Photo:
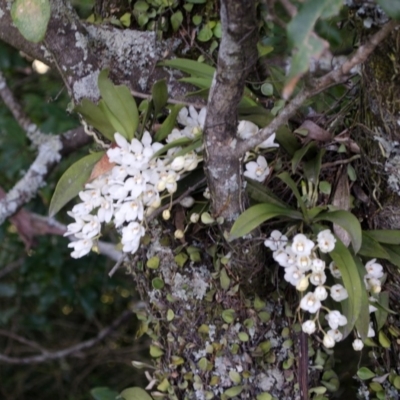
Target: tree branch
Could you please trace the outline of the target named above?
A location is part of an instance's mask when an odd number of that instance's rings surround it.
[[[256,47],[257,35],[255,0],[222,0],[221,5],[221,21],[223,33],[218,56],[218,66],[210,89],[204,135],[205,151],[205,172],[210,190],[214,215],[223,217],[228,222],[236,219],[243,206],[240,196],[241,189],[241,163],[232,148],[236,139],[237,125],[237,107],[242,96],[246,77],[257,60],[257,51]]]
[[[65,349],[56,351],[50,351],[45,349],[41,349],[42,354],[40,355],[25,357],[11,357],[1,354],[0,355],[0,362],[17,365],[24,365],[37,364],[70,356],[92,347],[108,336],[119,326],[132,316],[132,311],[127,310],[108,327],[100,331],[96,337]],[[22,339],[27,343],[29,341],[31,345],[34,343],[18,336],[18,340]],[[35,344],[37,348],[39,346]]]
[[[366,61],[368,57],[374,50],[389,34],[393,30],[400,24],[395,21],[390,21],[385,25],[367,41],[364,45],[360,46],[354,54],[339,67],[320,78],[313,81],[310,88],[302,90],[297,96],[293,98],[271,122],[268,126],[263,129],[256,135],[249,139],[237,141],[236,154],[241,158],[246,152],[251,150],[268,138],[282,125],[286,123],[295,113],[304,102],[324,90],[333,85],[345,82],[349,77],[353,68],[358,65]]]
[[[167,80],[170,96],[176,99],[184,99],[188,86],[177,81],[175,77],[182,75],[178,73],[172,74],[164,68],[155,68],[158,61],[163,60],[167,55],[171,57],[174,50],[179,43],[177,39],[158,41],[155,32],[143,32],[126,29],[122,30],[112,26],[100,25],[94,25],[81,21],[72,7],[64,0],[51,0],[51,16],[43,43],[33,44],[24,39],[16,28],[11,19],[8,0],[0,0],[0,39],[33,58],[38,59],[50,66],[57,69],[62,77],[72,99],[77,103],[85,96],[95,102],[99,99],[99,91],[97,85],[97,77],[102,69],[110,68],[112,79],[117,83],[126,84],[130,89],[140,92],[149,92],[153,82],[163,78]]]

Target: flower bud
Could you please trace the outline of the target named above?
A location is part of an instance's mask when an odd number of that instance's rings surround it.
[[[297,283],[296,288],[298,291],[303,292],[307,289],[309,285],[309,281],[307,276],[305,276]]]
[[[187,196],[180,201],[180,205],[181,205],[186,208],[188,208],[192,207],[195,201],[193,197],[189,196]]]
[[[327,334],[325,334],[323,340],[323,345],[327,348],[333,348],[335,344],[335,341],[333,337]]]
[[[205,212],[201,214],[201,219],[202,223],[207,224],[211,224],[215,222],[214,218],[212,218],[210,214],[207,212]]]
[[[177,156],[172,162],[170,166],[175,171],[179,171],[183,169],[185,161],[185,157],[183,156]]]
[[[190,221],[193,223],[197,223],[200,217],[201,216],[197,213],[192,213],[190,217]]]
[[[307,320],[309,321],[305,321],[302,325],[302,331],[310,335],[311,334],[313,334],[316,330],[316,325],[314,321],[312,320]]]
[[[180,229],[176,230],[174,233],[174,237],[177,239],[182,239],[184,236],[184,232]]]
[[[354,350],[357,351],[361,351],[364,346],[363,342],[359,339],[355,339],[352,344]]]
[[[169,210],[167,209],[163,211],[162,216],[164,220],[169,220],[171,215]]]

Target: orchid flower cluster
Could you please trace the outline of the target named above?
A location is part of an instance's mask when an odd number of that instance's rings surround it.
[[[336,302],[340,302],[348,298],[348,292],[340,282],[330,286],[325,285],[327,278],[327,268],[336,280],[342,279],[340,271],[333,261],[326,267],[325,261],[318,257],[318,252],[328,253],[335,249],[336,240],[330,229],[320,231],[317,237],[317,244],[303,234],[296,234],[290,243],[287,237],[277,230],[272,231],[269,238],[265,240],[264,245],[273,251],[273,258],[284,270],[284,279],[292,285],[303,294],[312,284],[312,290],[308,291],[300,300],[299,309],[300,309],[316,316],[302,323],[302,330],[308,334],[313,334],[317,329],[323,333],[323,343],[326,348],[333,348],[335,343],[341,341],[343,336],[339,329],[348,323],[347,318],[337,310],[331,310],[322,304],[329,296]],[[366,288],[371,294],[380,293],[381,283],[379,279],[383,277],[383,267],[374,260],[368,262],[365,267],[367,273],[364,279]],[[325,319],[329,328],[326,332],[322,327],[319,318],[321,308],[326,312]],[[363,342],[358,338],[353,341],[353,348],[360,351],[363,347]],[[374,337],[375,333],[370,322],[368,337]],[[377,309],[371,305],[369,311],[373,313]],[[376,301],[374,297],[370,297],[371,302]]]
[[[118,132],[114,134],[116,144],[107,150],[107,156],[110,169],[85,185],[85,189],[78,194],[82,202],[74,206],[68,214],[76,221],[68,225],[65,236],[73,236],[74,240],[67,246],[73,248],[72,257],[79,258],[89,253],[96,244],[96,240],[100,237],[102,224],[113,223],[121,234],[122,251],[134,254],[138,250],[141,238],[145,235],[145,217],[150,215],[161,206],[161,202],[164,197],[172,196],[177,190],[177,183],[183,175],[195,169],[201,160],[201,146],[183,155],[177,155],[182,147],[171,147],[163,158],[154,156],[165,145],[152,141],[151,133],[145,131],[140,141],[134,137],[130,142]],[[167,144],[182,138],[194,139],[202,133],[206,116],[206,107],[198,112],[191,106],[180,110],[177,120],[183,129],[173,129],[166,139]],[[252,161],[247,164],[245,175],[257,180],[264,180],[269,171],[265,157],[259,156],[256,162]],[[248,137],[258,133],[258,127],[249,121],[242,121],[238,128],[238,136]],[[273,134],[260,148],[275,147]],[[168,217],[170,210],[165,210],[163,216]]]
[[[201,158],[195,151],[173,158],[174,154],[181,150],[180,146],[169,149],[164,159],[154,156],[164,145],[156,142],[152,143],[152,138],[149,132],[145,131],[140,141],[134,137],[130,142],[117,132],[114,136],[116,145],[107,150],[107,157],[112,166],[111,170],[101,175],[85,185],[85,189],[78,194],[82,202],[74,206],[68,214],[75,219],[74,223],[69,224],[65,236],[74,235],[75,240],[67,246],[73,248],[71,256],[75,258],[79,258],[89,253],[94,246],[101,233],[101,224],[112,222],[121,234],[122,250],[127,253],[135,253],[139,247],[141,238],[145,235],[144,218],[160,207],[163,194],[170,196],[177,191],[177,182],[183,174],[196,168]],[[178,122],[185,127],[181,130],[174,129],[166,139],[167,144],[183,137],[192,138],[201,131],[204,125],[206,111],[204,107],[199,113],[192,107],[189,111],[185,107],[179,113]]]

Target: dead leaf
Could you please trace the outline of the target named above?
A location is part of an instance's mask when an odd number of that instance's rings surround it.
[[[308,132],[307,138],[321,142],[327,142],[331,140],[332,140],[332,135],[326,130],[322,128],[310,120],[305,120],[298,129],[306,129]]]
[[[106,173],[110,171],[115,165],[115,163],[111,163],[109,160],[107,153],[106,152],[94,167],[88,181],[89,182]]]

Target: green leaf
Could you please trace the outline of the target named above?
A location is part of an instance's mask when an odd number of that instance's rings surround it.
[[[357,376],[362,380],[367,380],[372,378],[375,377],[376,374],[369,369],[365,367],[361,367],[357,372]]]
[[[49,0],[16,0],[12,3],[11,10],[11,16],[15,25],[24,38],[31,42],[37,43],[43,40],[46,32],[51,12],[50,4]]]
[[[164,351],[159,347],[154,345],[150,345],[150,350],[149,348],[150,356],[153,358],[157,358],[161,357],[164,353]]]
[[[364,286],[362,286],[361,295],[360,300],[361,298],[361,308],[359,316],[356,321],[355,326],[362,340],[364,341],[367,339],[368,335],[370,319],[369,310],[369,301],[367,293]],[[366,272],[365,268],[359,257],[353,257],[356,264],[361,282],[365,281],[364,280],[364,276]]]
[[[224,395],[228,397],[228,398],[232,398],[238,396],[243,390],[243,386],[234,386],[236,387],[232,387],[224,392]]]
[[[220,284],[222,289],[224,290],[228,290],[230,285],[230,279],[228,276],[225,268],[222,268],[220,274]]]
[[[302,216],[299,212],[291,209],[278,206],[274,204],[263,203],[251,207],[242,213],[235,222],[229,235],[229,240],[233,240],[246,235],[264,222],[277,216],[288,217],[288,218],[301,220]]]
[[[235,311],[232,309],[227,309],[223,311],[222,312],[221,316],[223,320],[227,323],[231,323],[234,321],[235,317]]]
[[[125,400],[153,400],[153,399],[144,389],[137,387],[131,387],[133,388],[128,388],[124,390],[120,393],[120,396]]]
[[[139,12],[144,12],[148,10],[149,6],[149,4],[145,1],[144,1],[138,0],[140,1],[136,1],[134,5],[134,10],[141,11]]]
[[[316,155],[311,160],[304,162],[303,167],[304,171],[304,175],[308,181],[313,182],[311,183],[316,184],[319,180],[320,170],[321,168],[322,158],[325,152],[325,149],[322,149],[318,150]]]
[[[156,117],[166,105],[168,100],[168,90],[167,85],[165,79],[155,82],[152,88],[152,99],[154,106],[154,113]]]
[[[185,145],[190,144],[192,143],[192,139],[185,137],[184,138],[180,138],[173,141],[164,146],[153,155],[153,158],[156,158],[165,153],[170,149],[176,147],[184,146]]]
[[[391,347],[391,342],[390,340],[385,333],[381,330],[380,332],[379,330],[378,339],[379,343],[383,348],[388,349]]]
[[[368,231],[364,231],[368,236],[378,242],[383,243],[395,245],[400,245],[400,230],[372,230]]]
[[[390,245],[382,244],[382,246],[386,252],[389,256],[389,260],[391,263],[399,268],[400,268],[400,250],[398,245]]]
[[[218,21],[213,29],[213,33],[215,38],[221,39],[222,37],[222,25],[220,21]]]
[[[103,99],[100,101],[98,106],[93,103],[87,99],[83,99],[80,105],[75,106],[74,110],[82,115],[87,123],[95,128],[102,133],[105,137],[111,141],[114,141],[114,135],[116,131],[113,126],[107,118],[103,111],[103,107],[105,107]]]
[[[161,126],[158,130],[153,141],[160,142],[166,138],[172,131],[176,124],[176,120],[180,110],[183,108],[183,105],[174,105],[172,108],[170,113]]]
[[[262,84],[261,88],[261,92],[264,96],[268,96],[268,97],[273,95],[273,91],[274,91],[272,83],[266,82]]]
[[[297,200],[300,207],[302,211],[303,216],[306,220],[308,217],[308,211],[295,183],[288,173],[284,172],[278,175],[278,176],[283,182],[287,184],[292,191]]]
[[[157,277],[152,280],[152,285],[154,289],[160,290],[164,288],[164,282],[161,278]]]
[[[377,4],[380,5],[387,15],[392,18],[396,20],[400,20],[400,2],[397,0],[376,0]]]
[[[319,184],[319,188],[320,192],[324,194],[329,195],[331,194],[331,184],[329,182],[325,181],[321,181]]]
[[[212,82],[212,78],[208,78],[191,76],[192,77],[185,77],[178,80],[181,82],[183,82],[191,84],[198,87],[202,89],[207,89],[207,91],[210,87]]]
[[[97,387],[90,390],[90,393],[94,400],[115,400],[119,393],[107,387]]]
[[[247,184],[246,187],[246,191],[251,199],[256,201],[258,203],[268,203],[273,204],[284,207],[289,207],[285,203],[274,194],[270,189],[258,182],[251,179],[246,179]]]
[[[204,63],[202,63],[192,60],[180,58],[176,58],[171,60],[166,60],[157,64],[160,66],[165,66],[177,69],[182,71],[190,75],[212,79],[215,72],[215,68],[208,65]]]
[[[349,295],[349,298],[343,301],[342,304],[344,315],[347,317],[348,323],[345,327],[344,325],[343,334],[345,338],[353,329],[362,309],[362,291],[366,289],[361,279],[356,265],[353,256],[343,243],[337,238],[334,250],[329,253],[332,259],[338,267],[341,273],[344,285]]]
[[[318,148],[315,142],[316,141],[311,141],[305,146],[296,151],[292,158],[292,173],[294,174],[303,158],[310,152],[314,153],[316,152]]]
[[[129,12],[125,12],[120,18],[121,23],[126,27],[130,27],[131,23],[131,18],[132,14]]]
[[[209,25],[207,23],[199,32],[197,35],[197,39],[201,42],[206,42],[210,40],[213,36],[213,32]]]
[[[201,24],[202,20],[202,16],[200,15],[195,15],[192,17],[192,21],[195,26],[197,26]]]
[[[285,149],[286,152],[291,156],[293,156],[298,149],[300,148],[300,144],[295,135],[294,136],[292,132],[287,126],[281,125],[276,132],[276,142]]]
[[[381,258],[389,260],[390,256],[383,246],[379,244],[376,240],[371,237],[369,233],[371,231],[362,231],[362,245],[358,253],[360,255],[365,257],[376,258]]]
[[[375,315],[377,324],[377,331],[380,331],[386,322],[389,313],[394,314],[396,314],[391,310],[389,308],[389,293],[387,292],[381,292],[379,295],[379,301],[370,303],[378,309],[375,311]]]
[[[58,182],[49,207],[49,216],[53,216],[72,199],[77,196],[80,191],[84,189],[84,186],[87,182],[95,165],[103,156],[105,152],[99,152],[88,155],[79,160],[70,167],[67,170],[62,176]]]
[[[114,117],[123,128],[123,132],[119,131],[118,132],[130,141],[132,140],[136,131],[139,121],[139,117],[136,103],[129,90],[126,86],[115,86],[108,77],[108,71],[107,69],[100,72],[98,79],[98,86],[103,99],[108,108]],[[115,127],[114,122],[110,120],[111,124]]]
[[[357,218],[351,213],[347,211],[341,210],[336,211],[325,212],[318,215],[314,220],[315,222],[322,221],[328,221],[338,225],[344,229],[348,232],[351,238],[353,248],[355,253],[356,253],[360,250],[362,242],[362,233],[360,224]]]
[[[183,20],[183,16],[181,11],[178,11],[173,14],[172,15],[170,19],[173,31],[176,32],[177,32],[180,27]]]

